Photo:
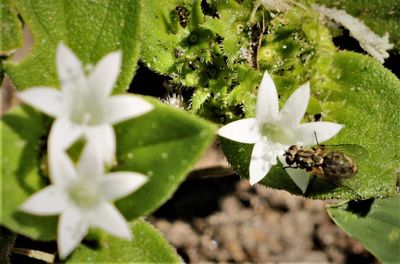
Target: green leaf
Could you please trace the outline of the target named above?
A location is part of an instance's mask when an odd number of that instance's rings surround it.
[[[256,90],[262,78],[262,74],[258,71],[252,68],[241,65],[240,64],[237,68],[239,85],[238,85],[231,91],[227,97],[227,102],[238,105],[242,105],[243,110],[247,118],[248,117],[253,117],[254,107],[249,108],[256,105],[256,96],[253,95],[256,94]]]
[[[252,5],[248,1],[239,4],[237,1],[231,0],[226,1],[217,1],[216,3],[218,11],[218,18],[212,19],[214,18],[209,19],[201,26],[215,32],[224,39],[222,43],[224,52],[228,59],[228,64],[233,64],[235,60],[239,57],[240,48],[248,48],[250,43],[249,36],[251,33],[249,23],[252,9]]]
[[[192,4],[192,9],[190,23],[190,30],[194,30],[198,28],[200,24],[202,24],[204,21],[204,15],[202,11],[201,4],[201,0],[194,0]]]
[[[34,40],[34,47],[28,57],[19,63],[7,62],[5,66],[5,70],[19,91],[34,86],[49,86],[58,87],[55,60],[55,51],[59,43],[63,42],[72,49],[77,56],[86,64],[94,64],[106,54],[112,51],[123,50],[123,62],[120,76],[116,85],[116,91],[125,91],[133,76],[138,58],[141,40],[141,1],[122,0],[116,4],[111,0],[95,2],[91,1],[53,1],[49,0],[43,1],[17,0],[13,2],[18,12],[32,32]]]
[[[348,1],[326,0],[316,0],[317,3],[326,5],[333,8],[342,9],[354,16],[360,19],[375,32],[382,36],[388,31],[390,42],[394,44],[397,51],[400,51],[400,5],[398,0],[366,0]]]
[[[2,149],[1,162],[1,224],[17,233],[21,233],[37,239],[51,239],[55,238],[57,217],[42,217],[29,215],[18,210],[18,206],[24,202],[30,195],[47,185],[48,179],[41,175],[40,166],[46,163],[42,161],[43,157],[43,147],[45,149],[47,129],[48,125],[42,115],[31,108],[27,106],[19,106],[12,109],[2,117],[0,125]]]
[[[159,103],[155,100],[147,99],[155,106],[154,110],[147,114],[119,124],[115,128],[117,139],[117,166],[111,169],[117,171],[132,171],[144,173],[150,178],[146,185],[138,191],[116,203],[123,214],[128,220],[144,215],[154,210],[169,198],[183,180],[193,165],[209,145],[214,137],[215,127],[211,124],[183,111],[178,110]],[[18,206],[24,202],[27,198],[49,184],[46,167],[46,144],[48,131],[50,127],[50,120],[26,106],[17,106],[3,116],[1,120],[2,144],[1,169],[2,190],[1,197],[3,198],[1,224],[18,233],[40,240],[48,240],[56,238],[56,225],[57,217],[49,217],[35,216],[18,211]]]
[[[400,196],[374,200],[373,199],[357,202],[351,201],[347,203],[339,205],[334,205],[327,208],[328,213],[335,223],[345,231],[349,235],[359,241],[373,254],[383,263],[400,263],[400,257],[399,251],[400,247],[400,219],[399,215],[400,209]]]
[[[181,42],[189,35],[188,27],[181,26],[179,22],[180,18],[176,11],[176,7],[182,7],[188,10],[188,5],[191,1],[187,0],[183,1],[177,0],[164,0],[161,5],[159,0],[148,0],[144,6],[143,11],[144,16],[143,23],[144,34],[143,39],[143,45],[141,53],[142,59],[145,62],[146,66],[160,73],[167,74],[171,73],[174,69],[176,59],[175,54],[175,49],[180,46]]]
[[[17,48],[21,46],[22,42],[22,33],[21,24],[14,9],[11,4],[11,0],[2,0],[0,8],[0,32],[1,30],[0,39],[0,55],[8,55]]]
[[[179,111],[170,107],[158,103],[154,100],[150,100],[157,107],[147,115],[116,125],[117,141],[117,150],[118,164],[116,170],[122,171],[127,170],[137,171],[145,174],[150,177],[149,182],[136,192],[129,196],[117,202],[117,205],[127,218],[130,219],[149,213],[166,201],[172,194],[197,160],[210,144],[214,136],[215,127],[211,124],[183,111]]]
[[[143,220],[137,220],[131,224],[133,236],[132,241],[129,241],[111,236],[105,235],[101,237],[98,248],[92,248],[86,245],[79,246],[66,261],[68,263],[98,263],[103,262],[122,263],[181,263],[182,259],[177,254],[175,250],[162,236],[153,226]]]
[[[317,71],[312,80],[312,94],[320,103],[323,120],[335,122],[346,125],[336,137],[325,144],[356,144],[366,149],[368,153],[367,157],[357,157],[356,161],[359,171],[356,176],[342,183],[351,188],[364,198],[388,196],[395,194],[396,178],[396,170],[398,166],[400,142],[398,137],[400,129],[400,109],[398,105],[400,98],[400,81],[390,72],[372,58],[355,53],[347,52],[341,52],[329,58],[330,64],[326,67],[321,66]],[[248,169],[253,145],[241,144],[222,139],[221,143],[224,151],[233,167],[243,176],[248,177]],[[317,178],[309,193],[309,197],[322,199],[339,198],[348,199],[357,198],[354,193],[343,187],[338,187]],[[284,189],[295,194],[302,194],[284,171],[281,165],[276,165],[260,183],[278,189]]]
[[[209,98],[211,93],[210,89],[204,88],[199,88],[199,86],[193,95],[192,100],[192,106],[191,108],[194,113],[196,113],[200,108],[205,101]]]

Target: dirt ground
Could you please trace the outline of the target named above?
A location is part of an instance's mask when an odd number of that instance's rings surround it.
[[[148,218],[165,236],[178,251],[186,263],[210,263],[221,262],[244,263],[248,262],[257,263],[277,262],[328,263],[379,263],[361,244],[347,236],[341,229],[334,224],[325,211],[325,203],[294,196],[284,191],[273,190],[259,185],[251,186],[246,179],[241,180],[236,174],[224,177],[193,179],[184,182],[170,201]]]

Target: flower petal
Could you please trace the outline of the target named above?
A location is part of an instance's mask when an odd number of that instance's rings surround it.
[[[120,70],[121,65],[122,55],[120,51],[116,51],[108,54],[101,59],[96,65],[95,67],[91,72],[88,77],[88,84],[91,90],[97,94],[101,97],[107,97],[111,92],[113,87],[117,80]]]
[[[104,175],[104,169],[103,158],[96,145],[101,145],[102,141],[96,142],[90,140],[85,146],[80,157],[77,167],[79,177],[84,177],[91,180],[96,181],[100,180]]]
[[[67,154],[67,153],[62,150],[53,150],[48,152],[48,160],[50,175],[51,182],[56,185],[62,187],[68,186],[69,184],[77,179],[77,173],[74,166],[72,161]]]
[[[290,177],[303,193],[305,193],[307,189],[310,179],[310,173],[309,173],[304,170],[295,168],[292,168],[288,167],[290,168],[285,168],[285,170]],[[285,160],[285,157],[281,156],[278,156],[279,159],[283,166],[283,167],[287,167],[288,165]]]
[[[72,83],[76,84],[81,82],[86,79],[81,62],[69,48],[62,43],[58,45],[56,57],[57,64],[58,76],[62,86],[71,84]]]
[[[88,215],[88,219],[91,225],[102,229],[116,236],[131,240],[132,236],[131,231],[127,222],[120,212],[112,205],[108,203],[103,203],[95,209]]]
[[[101,184],[102,193],[106,200],[116,200],[125,196],[135,191],[145,184],[148,180],[147,176],[139,173],[131,172],[114,172],[106,175],[106,177],[103,177]]]
[[[265,71],[262,81],[258,90],[256,109],[256,118],[261,122],[265,122],[275,120],[278,114],[279,108],[279,102],[276,87],[270,75]]]
[[[317,144],[316,139],[320,143],[330,139],[336,135],[343,127],[343,125],[335,123],[329,122],[311,122],[309,123],[305,123],[300,125],[295,131],[298,136],[298,140],[297,144],[305,146]],[[315,136],[316,133],[316,138]]]
[[[48,147],[49,152],[54,151],[59,151],[68,149],[83,133],[83,128],[73,123],[69,119],[63,118],[57,118],[52,125],[49,136],[49,140]]]
[[[80,210],[74,206],[69,205],[63,212],[60,216],[58,226],[58,243],[59,255],[61,259],[65,258],[78,246],[87,233],[89,226]]]
[[[154,108],[153,105],[138,97],[130,95],[119,95],[117,96],[113,96],[109,98],[105,102],[104,109],[106,109],[105,114],[105,122],[112,124],[114,124],[136,117],[144,114],[150,111]]]
[[[259,132],[258,127],[257,120],[254,118],[248,118],[232,122],[222,127],[218,131],[218,135],[225,138],[242,143],[253,144],[260,140],[261,136]]]
[[[272,166],[277,163],[277,156],[283,152],[284,152],[284,149],[280,150],[281,145],[271,143],[267,141],[260,141],[255,144],[253,148],[251,156],[251,160],[249,168],[249,180],[252,185],[258,182],[264,178],[267,174]]]
[[[53,185],[47,187],[29,197],[20,207],[21,210],[28,213],[38,215],[55,215],[60,213],[65,207],[67,203],[68,198],[63,191]]]
[[[98,126],[88,127],[86,131],[85,130],[85,135],[88,141],[88,144],[92,144],[95,154],[99,155],[100,161],[107,164],[111,164],[114,158],[116,149],[116,142],[114,130],[112,126],[108,124],[104,124]]]
[[[19,92],[17,96],[21,100],[25,103],[38,109],[48,115],[53,117],[57,117],[62,114],[63,98],[62,93],[54,88],[42,87],[34,87],[29,89],[22,92]]]
[[[279,114],[280,114],[280,123],[290,126],[298,126],[304,115],[306,111],[308,105],[310,94],[310,87],[309,83],[305,83],[299,88],[291,94],[284,106],[281,110]]]

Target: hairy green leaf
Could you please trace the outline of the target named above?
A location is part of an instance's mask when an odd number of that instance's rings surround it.
[[[236,1],[232,0],[216,2],[216,7],[218,11],[218,18],[212,18],[207,20],[202,26],[215,32],[224,39],[222,43],[224,52],[228,59],[228,64],[232,64],[239,58],[241,47],[245,50],[249,48],[250,41],[249,34],[251,34],[249,26],[248,26],[250,19],[252,8],[252,4],[249,4],[249,1],[240,4]]]
[[[97,243],[99,244],[97,248],[92,248],[86,245],[79,246],[66,261],[68,263],[97,263],[101,262],[124,263],[181,263],[182,261],[176,252],[153,226],[143,220],[139,219],[131,224],[133,236],[132,241],[129,241],[104,234]]]
[[[14,9],[10,0],[3,0],[0,4],[0,32],[1,30],[0,39],[0,55],[8,55],[17,48],[21,46],[22,42],[22,35],[21,24]]]
[[[89,1],[69,1],[65,0],[57,1],[39,1],[17,0],[13,2],[17,10],[33,34],[34,44],[32,51],[27,58],[20,62],[5,62],[5,70],[19,91],[34,86],[49,86],[58,87],[55,60],[56,48],[61,41],[71,48],[84,63],[93,65],[107,53],[117,50],[123,50],[123,62],[121,72],[115,90],[120,92],[126,89],[132,78],[138,58],[141,40],[141,1],[135,1],[123,0],[116,3],[110,0],[97,2]]]
[[[13,231],[17,233],[21,233],[34,238],[41,239],[51,239],[55,237],[56,227],[56,217],[41,217],[26,214],[18,210],[18,206],[22,204],[30,195],[47,185],[49,181],[43,174],[40,168],[47,165],[44,159],[44,152],[47,138],[46,134],[49,127],[46,119],[39,113],[27,106],[20,106],[12,108],[6,115],[2,116],[0,125],[2,149],[1,162],[1,197],[2,201],[1,206],[1,224]]]
[[[347,203],[338,205],[334,205],[327,208],[328,213],[335,223],[345,231],[349,235],[359,241],[373,254],[383,263],[400,263],[400,257],[399,251],[400,247],[400,196],[381,199],[371,199],[359,202],[351,201]]]
[[[143,23],[144,35],[143,40],[144,42],[141,53],[142,57],[141,59],[145,62],[146,66],[162,74],[169,74],[175,70],[174,66],[176,58],[180,56],[178,48],[185,38],[189,36],[188,25],[183,24],[181,20],[187,18],[188,14],[188,8],[191,1],[169,0],[164,0],[161,6],[158,0],[148,0],[144,6],[143,10],[144,16]],[[177,10],[179,6],[182,11]]]
[[[147,214],[169,199],[175,190],[194,164],[200,157],[201,153],[209,146],[214,136],[215,127],[209,123],[185,112],[158,103],[154,100],[150,100],[158,107],[148,114],[120,124],[116,126],[117,142],[117,150],[118,164],[115,170],[124,171],[122,170],[137,171],[149,176],[149,182],[136,192],[116,203],[129,219]]]

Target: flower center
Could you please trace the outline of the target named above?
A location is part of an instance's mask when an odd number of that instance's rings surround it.
[[[95,126],[103,123],[104,116],[103,107],[104,98],[103,98],[89,87],[88,88],[86,83],[78,84],[74,84],[73,87],[67,87],[64,92],[64,95],[66,99],[66,104],[69,110],[69,117],[71,121],[79,125]]]
[[[269,123],[264,123],[260,125],[261,134],[266,137],[270,140],[270,141],[283,144],[284,145],[291,145],[294,143],[292,142],[293,136],[293,130],[277,124]]]
[[[70,117],[73,122],[83,125],[93,126],[101,124],[103,120],[103,115],[102,108],[100,104],[100,102],[96,102],[96,98],[92,98],[88,100],[78,100],[78,102],[74,103]]]
[[[97,204],[101,200],[102,196],[101,197],[100,192],[98,186],[87,181],[79,181],[70,187],[68,191],[70,197],[73,202],[79,207],[83,207],[85,208],[92,207]]]

